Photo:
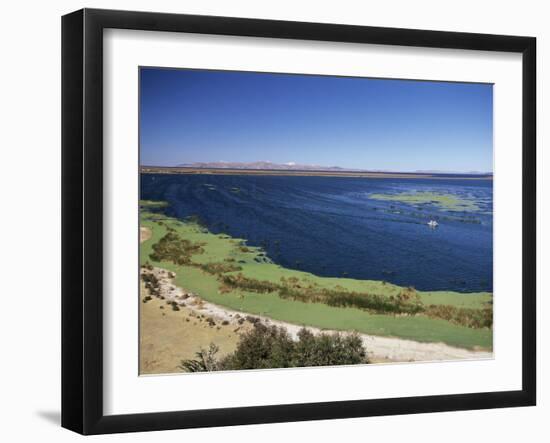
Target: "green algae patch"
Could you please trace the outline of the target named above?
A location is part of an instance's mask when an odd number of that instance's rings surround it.
[[[164,208],[169,206],[169,203],[164,201],[163,201],[162,201],[140,200],[139,203],[140,209],[159,209]]]
[[[474,200],[464,198],[451,194],[446,194],[418,191],[420,192],[408,192],[393,194],[371,194],[369,198],[376,200],[387,201],[391,201],[409,204],[417,207],[421,207],[427,205],[433,205],[441,209],[451,211],[475,212],[481,210]]]

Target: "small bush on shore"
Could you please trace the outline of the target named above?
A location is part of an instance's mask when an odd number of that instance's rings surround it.
[[[461,308],[447,305],[430,305],[426,310],[426,315],[430,317],[440,318],[456,324],[466,326],[472,328],[492,328],[493,324],[493,310],[491,306],[488,306],[482,309]]]
[[[328,366],[346,364],[358,364],[367,362],[366,351],[362,343],[361,339],[357,334],[347,335],[335,334],[331,335],[325,334],[315,335],[306,329],[302,329],[298,334],[299,340],[296,345],[296,351],[294,355],[294,366]]]
[[[220,274],[230,272],[241,271],[242,267],[229,262],[226,263],[222,262],[218,263],[214,262],[212,263],[208,263],[199,265],[201,270],[210,274]]]
[[[252,316],[248,315],[245,318],[248,322],[254,325],[260,322],[261,320],[257,317]]]
[[[157,278],[154,274],[150,273],[145,273],[141,275],[143,281],[146,289],[148,290],[151,295],[159,297],[158,296],[160,295],[159,286],[159,282]]]
[[[406,288],[394,298],[375,294],[353,292],[338,288],[333,289],[319,288],[312,285],[306,286],[294,277],[282,279],[280,284],[264,280],[259,280],[247,277],[240,273],[229,275],[217,275],[222,284],[220,292],[228,292],[230,288],[260,293],[267,293],[278,292],[280,297],[305,302],[313,302],[324,303],[330,306],[341,307],[351,307],[385,313],[402,314],[416,314],[423,310],[420,298],[414,288]]]
[[[203,372],[220,370],[220,362],[216,359],[216,355],[219,351],[219,347],[212,343],[211,343],[208,349],[202,349],[196,353],[196,359],[182,360],[178,368],[183,370],[187,372]]]
[[[303,328],[298,334],[298,340],[294,341],[284,328],[273,326],[267,326],[260,322],[256,322],[253,329],[242,335],[235,351],[220,360],[214,356],[218,351],[217,347],[211,344],[208,350],[202,349],[196,354],[198,358],[191,360],[184,360],[179,367],[184,370],[190,372],[225,370],[257,369],[318,366],[349,365],[355,364],[368,363],[366,351],[358,334],[342,335],[338,333],[332,334],[320,334],[316,335]]]
[[[279,285],[270,281],[253,279],[246,277],[241,273],[234,275],[220,275],[219,278],[223,285],[234,289],[238,289],[247,290],[252,292],[267,293],[276,291],[279,289]]]
[[[169,230],[159,241],[152,246],[153,252],[149,257],[154,261],[170,261],[178,265],[190,264],[192,255],[197,254],[202,254],[204,251],[202,243],[194,243],[189,240],[181,238],[175,231]]]

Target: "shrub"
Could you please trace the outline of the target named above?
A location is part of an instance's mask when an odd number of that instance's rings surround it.
[[[226,293],[233,289],[238,289],[251,292],[264,293],[278,292],[279,297],[304,302],[324,303],[330,306],[341,307],[353,307],[368,310],[379,313],[406,314],[415,314],[423,311],[423,305],[417,292],[412,288],[403,289],[396,297],[388,297],[382,295],[349,291],[339,287],[333,289],[321,288],[302,282],[295,277],[281,278],[281,283],[277,283],[245,277],[242,273],[234,275],[219,275],[217,279],[221,281],[220,292]]]
[[[241,273],[237,274],[221,275],[218,278],[221,282],[223,286],[229,287],[235,289],[239,289],[247,291],[262,293],[268,293],[276,291],[279,289],[279,285],[270,281],[253,279],[246,277]]]
[[[325,334],[320,334],[316,336],[306,329],[302,329],[298,334],[299,341],[296,344],[293,366],[325,366],[358,364],[367,362],[366,352],[361,339],[356,333],[346,336],[336,333],[331,335]]]
[[[253,316],[247,315],[245,318],[248,322],[254,325],[260,322],[261,320],[258,318]]]
[[[456,324],[473,328],[492,328],[493,324],[493,310],[491,305],[488,306],[482,309],[462,308],[445,305],[430,305],[426,310],[426,315],[430,317],[440,318]]]
[[[219,347],[212,343],[211,343],[208,349],[201,349],[195,354],[197,358],[188,360],[182,360],[178,368],[188,372],[196,372],[215,371],[220,369],[218,360],[216,359],[216,355],[219,351]]]
[[[210,274],[218,274],[230,272],[241,271],[243,267],[236,265],[229,262],[225,263],[221,262],[222,263],[208,263],[199,265],[202,270]]]
[[[159,286],[159,282],[157,278],[154,274],[150,273],[145,273],[141,275],[143,281],[146,288],[149,292],[150,294],[158,297],[160,295]]]
[[[219,361],[214,358],[218,348],[211,344],[209,352],[202,349],[197,355],[198,359],[182,361],[180,368],[191,372],[204,371],[278,368],[311,366],[344,365],[368,363],[365,349],[359,336],[355,334],[346,336],[336,333],[331,335],[327,334],[315,335],[303,328],[298,334],[298,340],[294,341],[284,327],[266,326],[260,322],[256,322],[253,329],[242,335],[235,351]],[[215,348],[215,352],[210,351]]]
[[[242,369],[251,369],[274,368],[290,367],[293,359],[293,352],[294,344],[291,337],[285,329],[274,327],[267,327],[260,323],[255,323],[253,329],[249,332],[242,335],[239,343],[235,352],[224,359],[221,365],[224,369],[229,369],[233,370]]]
[[[191,256],[195,254],[201,254],[204,252],[203,243],[194,243],[189,240],[181,238],[174,230],[169,230],[159,241],[152,246],[153,252],[150,256],[151,259],[155,261],[170,261],[177,265],[190,264]]]
[[[389,297],[376,294],[364,293],[360,293],[337,288],[333,289],[318,289],[314,287],[302,288],[299,286],[284,285],[280,287],[279,294],[282,298],[289,298],[295,300],[306,302],[315,302],[324,303],[330,306],[341,307],[353,307],[380,313],[386,313],[399,314],[403,313],[410,314],[420,313],[423,309],[421,301],[417,293],[407,293],[403,297],[401,294],[396,297]]]

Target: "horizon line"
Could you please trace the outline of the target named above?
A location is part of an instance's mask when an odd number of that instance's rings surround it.
[[[417,169],[413,170],[409,169],[404,170],[392,169],[380,169],[374,168],[370,169],[362,168],[351,168],[334,165],[329,166],[321,165],[317,165],[301,164],[293,162],[278,163],[264,160],[250,162],[232,162],[224,161],[210,162],[206,161],[202,162],[186,163],[182,163],[174,165],[152,164],[139,164],[139,168],[169,168],[192,169],[210,169],[259,170],[270,170],[262,168],[232,167],[200,166],[200,164],[219,163],[231,164],[231,163],[244,165],[252,163],[270,163],[274,165],[289,166],[303,166],[309,169],[289,169],[297,171],[321,171],[332,168],[341,170],[343,172],[397,173],[424,174],[446,174],[489,175],[493,175],[494,171],[473,170],[461,171],[454,170],[434,169],[421,170]],[[283,169],[271,169],[274,170],[285,170]],[[321,169],[312,169],[316,167]]]
[[[162,165],[140,164],[139,168],[156,168],[208,170],[245,171],[305,172],[330,172],[337,173],[340,171],[326,170],[330,168],[337,168],[343,173],[370,173],[403,174],[408,174],[435,175],[439,174],[452,175],[476,175],[481,176],[494,175],[494,171],[469,171],[431,170],[405,170],[383,169],[374,169],[348,168],[337,166],[307,165],[298,165],[301,166],[317,166],[324,169],[276,169],[232,167],[198,166],[191,164],[169,165]],[[288,163],[283,163],[279,165],[288,165]],[[261,161],[265,163],[271,163],[273,162]],[[276,165],[280,163],[272,163]]]

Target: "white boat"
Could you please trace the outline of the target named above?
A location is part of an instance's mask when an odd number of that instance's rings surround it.
[[[438,222],[434,220],[430,220],[427,224],[432,228],[434,228],[438,226]]]

